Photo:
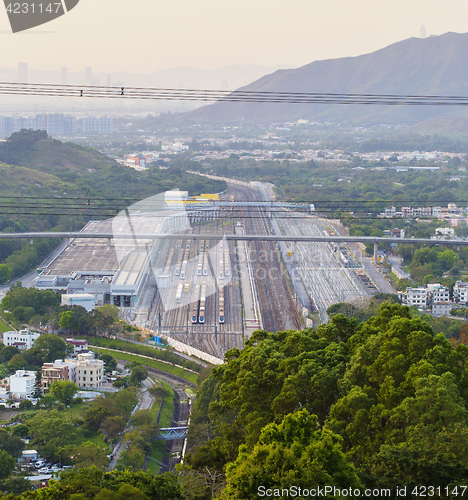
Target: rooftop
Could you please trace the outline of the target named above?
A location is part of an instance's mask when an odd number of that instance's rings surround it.
[[[70,242],[70,243],[60,255],[50,263],[48,267],[43,271],[43,275],[54,275],[65,276],[70,275],[76,272],[84,274],[100,271],[104,274],[114,274],[118,267],[118,261],[114,246],[109,246],[108,239],[95,239],[91,240],[76,238]],[[90,221],[82,231],[93,233],[106,231],[112,233],[112,220],[104,221]]]

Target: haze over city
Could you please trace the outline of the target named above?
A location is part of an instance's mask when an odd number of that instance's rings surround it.
[[[313,2],[306,0],[282,1],[278,0],[250,2],[243,0],[235,3],[217,2],[213,0],[168,2],[108,0],[90,1],[82,0],[73,11],[47,24],[19,34],[12,35],[5,9],[0,11],[0,32],[9,48],[2,53],[1,66],[16,66],[17,62],[24,61],[39,69],[55,69],[65,66],[76,72],[88,66],[107,73],[120,71],[149,73],[163,68],[186,66],[210,70],[233,64],[252,64],[273,67],[280,65],[296,67],[321,59],[354,56],[370,52],[409,37],[420,36],[423,24],[428,37],[450,31],[468,32],[468,8],[464,0],[450,0],[446,2],[416,0],[387,2],[376,0]]]

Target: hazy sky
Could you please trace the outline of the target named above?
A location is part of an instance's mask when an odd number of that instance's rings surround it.
[[[111,72],[123,71],[148,73],[162,68],[184,66],[212,69],[234,64],[253,64],[267,66],[285,64],[295,67],[306,64],[314,60],[358,55],[376,50],[399,40],[420,35],[421,24],[425,26],[428,34],[438,35],[448,31],[468,32],[468,0],[238,0],[172,0],[168,1],[144,0],[80,0],[79,4],[67,14],[49,23],[24,33],[12,34],[5,10],[0,5],[0,41],[3,37],[0,66],[16,67],[18,61],[28,62],[30,68],[49,68],[66,66],[71,70],[81,70],[90,65],[94,71]]]

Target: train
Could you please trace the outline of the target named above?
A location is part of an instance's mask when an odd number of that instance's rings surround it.
[[[197,272],[197,276],[201,276],[202,274],[203,266],[203,262],[204,252],[202,252],[198,255]]]
[[[230,261],[229,250],[227,249],[225,249],[224,254],[224,271],[226,276],[229,276],[230,274]]]
[[[200,292],[200,288],[202,287],[198,283],[195,287],[194,296],[193,294],[194,300],[193,304],[192,302],[191,311],[191,320],[192,324],[194,324],[198,323],[199,300]]]
[[[199,306],[198,322],[201,324],[205,324],[206,304],[206,293],[207,287],[206,283],[202,283],[201,288]]]
[[[184,249],[182,248],[179,250],[178,257],[175,271],[175,275],[178,276],[180,275],[184,253]]]
[[[203,263],[203,276],[207,276],[208,274],[208,257],[207,252],[204,252]]]
[[[224,287],[219,287],[218,294],[218,302],[219,306],[218,309],[219,323],[224,325],[225,321],[225,310],[224,291]]]
[[[224,267],[223,256],[222,247],[220,251],[219,258],[218,263],[219,263],[218,267],[219,275],[219,279],[222,280],[224,279]]]
[[[180,269],[180,277],[181,279],[185,279],[188,261],[190,253],[190,249],[191,245],[190,241],[187,241],[185,252],[182,249],[181,253],[182,257]]]
[[[177,288],[176,295],[176,303],[180,303],[182,295],[183,288],[183,284],[181,283],[180,283]]]

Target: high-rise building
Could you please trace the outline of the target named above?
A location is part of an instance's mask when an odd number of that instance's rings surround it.
[[[113,129],[113,121],[112,117],[103,116],[99,117],[86,117],[82,119],[82,134],[90,134],[94,133],[105,134],[112,133]]]
[[[18,83],[27,83],[28,81],[28,64],[25,62],[19,62],[18,65]]]
[[[422,25],[420,31],[420,38],[426,38],[426,29],[424,25]]]
[[[86,67],[85,70],[85,85],[90,86],[88,85],[92,85],[92,68],[90,67]]]
[[[113,121],[112,117],[99,117],[98,120],[98,127],[97,132],[103,134],[105,134],[112,133],[113,127]]]
[[[42,130],[47,131],[47,115],[45,114],[37,114],[36,117],[36,122],[35,126],[36,130]]]
[[[66,67],[62,67],[61,70],[61,85],[67,85],[68,83],[68,68]]]

